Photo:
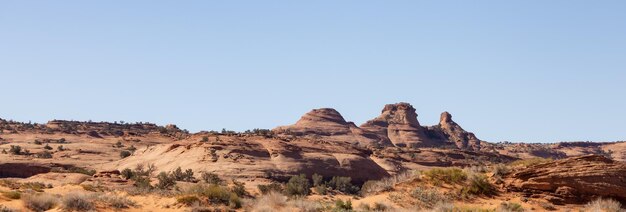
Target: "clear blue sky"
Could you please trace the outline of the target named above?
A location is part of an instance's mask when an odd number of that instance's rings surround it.
[[[271,128],[292,123],[312,108],[334,107],[347,119],[359,124],[378,115],[384,104],[405,101],[415,105],[422,125],[436,124],[441,111],[450,111],[458,123],[487,141],[524,141],[541,142],[571,140],[609,141],[626,139],[626,1],[620,1],[362,1],[37,1],[0,1],[0,117],[22,121],[44,122],[51,119],[64,119],[106,121],[147,121],[161,124],[174,123],[189,130]]]

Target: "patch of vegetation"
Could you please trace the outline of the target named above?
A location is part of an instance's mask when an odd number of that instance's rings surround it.
[[[50,146],[48,145],[50,144],[46,144],[44,147],[44,149],[48,150],[52,150],[53,148]]]
[[[335,202],[335,206],[333,209],[333,211],[338,211],[343,212],[352,211],[353,209],[352,202],[349,200],[345,201],[345,202],[340,199]]]
[[[179,166],[178,168],[174,170],[171,174],[171,177],[175,179],[177,181],[194,182],[195,180],[194,173],[192,169],[187,169],[183,172],[181,168]]]
[[[462,198],[463,197],[468,197],[472,195],[490,195],[494,194],[496,190],[495,189],[491,183],[490,183],[485,175],[477,173],[471,173],[467,179],[468,184],[463,187],[461,191]]]
[[[231,191],[236,194],[240,197],[247,196],[248,194],[248,193],[245,188],[245,184],[242,182],[238,182],[240,181],[233,180],[233,186],[231,187]]]
[[[62,204],[63,209],[67,211],[90,211],[95,209],[95,206],[93,202],[93,198],[85,194],[77,193],[70,193],[63,197],[61,202]]]
[[[544,158],[536,157],[538,158],[534,158],[519,160],[510,163],[509,165],[512,166],[519,166],[526,167],[538,164],[545,163],[553,161],[553,159],[548,158]]]
[[[410,196],[421,202],[422,205],[428,208],[432,208],[434,206],[438,203],[443,202],[447,202],[448,198],[444,195],[440,193],[437,189],[428,189],[420,187],[416,187],[410,194]]]
[[[193,195],[183,195],[185,196],[180,196],[176,198],[178,204],[181,204],[187,206],[191,206],[195,204],[199,204],[200,203],[200,199],[197,196]]]
[[[202,172],[201,176],[202,180],[206,183],[218,185],[222,184],[223,180],[219,178],[220,177],[216,174],[207,172]]]
[[[18,145],[10,145],[10,147],[9,152],[14,155],[21,155],[25,153],[22,151],[22,147]]]
[[[451,184],[458,184],[464,182],[467,178],[467,174],[460,169],[456,168],[434,168],[423,173],[427,178],[431,180],[435,185],[439,185],[443,182]]]
[[[36,154],[37,159],[38,158],[41,158],[48,159],[53,157],[52,153],[46,150],[43,151]]]
[[[496,209],[496,211],[501,212],[521,212],[525,211],[521,205],[517,203],[507,202],[502,202]]]
[[[359,192],[359,187],[353,185],[351,182],[352,181],[350,177],[336,177],[338,176],[334,177],[328,182],[328,186],[335,190],[345,193],[350,194],[355,194]]]
[[[156,187],[160,189],[169,189],[176,185],[176,180],[174,176],[165,172],[160,172],[157,176],[158,183],[157,183]]]
[[[4,192],[0,192],[4,197],[11,199],[20,199],[21,197],[21,193],[18,191],[2,191]]]
[[[46,211],[51,209],[55,207],[58,203],[58,197],[48,194],[35,194],[33,195],[28,195],[23,198],[22,199],[23,203],[25,207],[34,211]]]
[[[289,180],[285,187],[285,191],[287,195],[292,196],[306,196],[310,193],[310,189],[311,187],[308,180],[304,174],[299,174],[301,175],[292,176]]]
[[[621,203],[612,199],[597,199],[593,201],[586,204],[584,208],[584,211],[596,211],[615,212],[620,212],[621,208]]]
[[[201,199],[203,199],[210,204],[218,204],[227,205],[233,208],[237,208],[241,207],[241,200],[237,194],[229,190],[227,187],[213,184],[196,184],[188,189],[185,194],[198,196]]]
[[[126,208],[133,207],[137,204],[135,202],[125,197],[115,195],[107,194],[101,194],[96,196],[97,201],[103,203],[108,207],[117,209],[121,209]]]
[[[2,205],[0,205],[0,212],[19,212],[19,210],[12,208],[7,207]]]
[[[131,152],[126,150],[122,150],[120,153],[120,158],[125,158],[131,156],[132,154]]]
[[[39,182],[25,182],[27,183],[23,183],[18,186],[22,189],[30,189],[39,192],[43,192],[43,189],[47,188],[51,188],[53,186],[48,186],[43,183]]]
[[[283,192],[283,188],[282,184],[276,183],[270,183],[272,184],[262,185],[258,185],[257,187],[261,194],[268,194],[274,192],[278,193],[282,193]]]

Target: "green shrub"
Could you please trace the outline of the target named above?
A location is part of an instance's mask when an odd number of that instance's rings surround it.
[[[10,149],[9,152],[14,155],[19,155],[23,154],[22,151],[22,150],[21,146],[15,145],[10,145]]]
[[[20,199],[21,197],[21,193],[17,191],[8,191],[4,192],[1,192],[4,197],[11,199]]]
[[[282,185],[278,183],[270,183],[272,184],[262,185],[258,185],[257,187],[259,190],[261,194],[268,194],[272,192],[282,193],[283,191]]]
[[[328,187],[325,185],[318,185],[314,187],[315,190],[317,194],[324,195],[326,195],[328,191]]]
[[[482,174],[475,173],[470,175],[467,180],[468,181],[468,185],[464,186],[461,191],[462,192],[462,196],[466,197],[472,195],[491,195],[495,193],[495,189],[492,184],[488,181],[486,176]]]
[[[432,182],[437,185],[442,183],[440,182],[445,182],[451,184],[456,184],[461,183],[467,179],[467,174],[460,169],[456,168],[435,168],[424,172],[424,175],[432,181]]]
[[[222,184],[223,180],[219,178],[219,176],[213,173],[206,172],[202,172],[201,176],[202,180],[206,183],[213,184],[217,185]]]
[[[180,196],[176,198],[177,202],[177,203],[182,204],[187,206],[191,206],[192,205],[200,202],[200,200],[197,196],[193,195],[186,195],[184,196]]]
[[[245,188],[245,184],[242,182],[238,182],[240,181],[233,180],[233,186],[231,187],[231,191],[236,194],[240,197],[242,197],[248,195],[248,194]]]
[[[181,168],[179,166],[178,168],[174,170],[171,174],[173,176],[170,176],[176,180],[176,181],[180,181],[191,182],[195,181],[194,174],[192,169],[188,169],[183,172]]]
[[[132,153],[126,150],[122,150],[120,153],[120,158],[124,158],[128,157],[132,155]]]
[[[20,186],[20,188],[25,189],[30,189],[39,192],[43,192],[43,188],[44,189],[48,187],[43,183],[39,182],[25,182],[27,183],[22,183]]]
[[[62,207],[67,211],[90,211],[95,209],[95,207],[92,198],[86,195],[86,194],[75,193],[71,193],[63,197],[62,202]]]
[[[129,179],[133,178],[135,174],[134,173],[131,169],[127,168],[123,170],[122,169],[121,174],[123,178],[128,180]]]
[[[157,176],[158,183],[157,183],[156,187],[160,189],[168,189],[176,185],[176,181],[175,178],[171,175],[165,172],[160,172]]]
[[[241,206],[241,201],[239,197],[233,192],[232,192],[226,187],[213,184],[205,185],[207,184],[196,184],[188,189],[185,193],[190,194],[194,194],[205,198],[212,204],[221,204],[228,205],[234,208],[237,208]]]
[[[308,180],[304,174],[299,174],[301,175],[293,176],[291,177],[285,187],[285,191],[287,195],[292,196],[305,196],[309,194],[310,192],[310,185]]]
[[[53,157],[51,152],[50,152],[46,150],[43,151],[36,154],[36,157],[41,158],[48,159]]]
[[[334,177],[328,183],[331,188],[335,190],[350,194],[354,194],[359,192],[359,188],[353,185],[352,185],[350,177],[336,177],[338,176]]]
[[[352,206],[352,202],[349,200],[348,200],[345,202],[340,199],[335,202],[335,206],[334,211],[352,211],[353,207]]]

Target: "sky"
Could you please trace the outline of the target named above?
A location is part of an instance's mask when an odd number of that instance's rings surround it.
[[[0,118],[43,123],[52,119],[170,123],[191,131],[228,129],[241,131],[254,128],[270,128],[294,123],[303,114],[315,108],[334,107],[348,120],[360,124],[379,115],[385,104],[407,102],[415,106],[422,125],[437,125],[441,111],[449,111],[457,123],[486,141],[541,142],[572,141],[626,141],[626,1],[533,0],[523,1],[221,1],[7,1],[0,2]]]

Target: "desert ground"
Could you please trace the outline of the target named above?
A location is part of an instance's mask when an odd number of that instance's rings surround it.
[[[315,109],[303,115],[295,124],[268,129],[253,129],[243,132],[225,130],[191,133],[174,125],[160,126],[148,123],[88,122],[55,120],[39,124],[0,119],[0,211],[511,211],[623,211],[626,204],[626,142],[591,142],[525,143],[491,142],[481,140],[473,133],[465,131],[448,112],[442,112],[439,124],[432,126],[422,126],[413,107],[408,102],[385,105],[380,114],[360,126],[345,120],[338,111],[330,108]]]

